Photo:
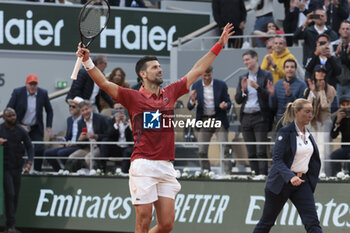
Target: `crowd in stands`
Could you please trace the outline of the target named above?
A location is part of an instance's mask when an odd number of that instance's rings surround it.
[[[146,8],[146,6],[143,0],[108,0],[109,5],[112,6],[131,7],[135,7]],[[74,3],[80,4],[78,3],[84,4],[89,1],[87,0],[25,0],[31,2],[50,3],[62,4],[71,5]]]
[[[199,129],[198,142],[209,142],[215,133],[219,142],[228,142],[229,121],[227,115],[232,105],[240,105],[240,127],[245,142],[266,142],[270,131],[274,132],[282,127],[282,116],[288,104],[299,98],[306,98],[312,103],[314,116],[309,128],[317,141],[322,159],[350,159],[350,146],[345,145],[332,152],[331,147],[325,143],[330,142],[341,133],[341,142],[350,142],[350,37],[349,4],[347,0],[327,0],[323,1],[313,0],[278,0],[284,4],[286,18],[281,29],[274,21],[272,0],[261,1],[251,0],[251,6],[256,16],[253,34],[261,36],[256,43],[258,47],[266,47],[267,52],[259,66],[257,51],[248,50],[243,53],[242,60],[249,72],[239,77],[235,96],[229,96],[226,83],[213,77],[213,67],[210,67],[192,87],[189,95],[187,107],[189,111],[196,111],[196,120],[216,119],[222,122],[222,127],[218,129]],[[44,150],[44,145],[35,145],[34,152],[36,156],[67,158],[58,160],[48,160],[53,170],[57,171],[63,168],[73,171],[83,168],[96,168],[107,169],[108,161],[90,160],[91,157],[112,157],[129,158],[132,152],[132,146],[122,143],[133,141],[131,122],[123,106],[116,102],[93,82],[86,70],[82,68],[66,97],[70,114],[67,120],[66,136],[57,139],[66,142],[64,146]],[[45,129],[49,137],[53,137],[52,129],[53,111],[46,91],[38,86],[38,77],[32,74],[27,77],[25,86],[14,90],[7,106],[13,108],[17,114],[17,120],[27,131],[33,141],[43,141]],[[235,25],[235,35],[243,35],[247,14],[243,0],[216,0],[212,2],[213,15],[219,29],[229,21]],[[140,76],[136,85],[131,87],[126,81],[126,75],[122,68],[116,67],[105,77],[110,81],[122,87],[138,90],[142,84]],[[267,145],[247,145],[248,157],[252,159],[267,159]],[[199,145],[200,169],[212,170],[208,158],[208,145]],[[287,46],[295,44],[299,40],[303,40],[303,60],[298,62]],[[250,167],[257,174],[268,174],[268,162],[250,160]],[[342,169],[341,163],[322,163],[322,171],[329,175],[334,175]],[[229,145],[224,147],[224,172],[231,175],[232,165]],[[107,65],[107,58],[103,55],[96,55],[93,59],[95,66],[103,73]],[[75,145],[76,141],[118,141],[119,145]],[[242,39],[232,38],[228,47],[237,48],[242,47]],[[129,159],[120,159],[123,173],[128,173]],[[42,167],[42,160],[36,158],[33,169],[40,171]],[[111,5],[118,5],[122,2],[127,6],[131,1],[110,1]],[[294,33],[293,37],[283,37],[283,33]],[[46,125],[42,115],[44,108],[46,112]],[[305,76],[297,71],[305,68]],[[61,3],[66,1],[43,1]],[[141,7],[142,1],[137,1]]]

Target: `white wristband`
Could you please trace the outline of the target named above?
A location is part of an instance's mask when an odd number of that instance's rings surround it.
[[[83,62],[83,65],[86,70],[90,70],[94,68],[95,66],[90,57],[87,61]]]

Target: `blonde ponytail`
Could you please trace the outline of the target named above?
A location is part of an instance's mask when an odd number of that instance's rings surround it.
[[[300,111],[306,103],[307,104],[311,104],[311,102],[303,98],[298,98],[300,99],[296,99],[293,103],[288,103],[288,104],[281,120],[283,119],[282,124],[284,126],[294,121],[295,116],[294,114],[294,110]]]

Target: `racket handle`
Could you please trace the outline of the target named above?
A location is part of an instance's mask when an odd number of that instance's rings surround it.
[[[77,75],[79,70],[82,63],[82,61],[83,57],[78,57],[75,64],[74,69],[72,73],[71,78],[72,80],[76,80],[77,79]]]

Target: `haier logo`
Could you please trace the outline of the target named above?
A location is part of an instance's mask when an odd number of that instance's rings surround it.
[[[152,111],[153,112],[147,111],[149,112],[143,112],[143,128],[146,129],[160,129],[161,127],[161,114],[158,109],[156,112]]]

